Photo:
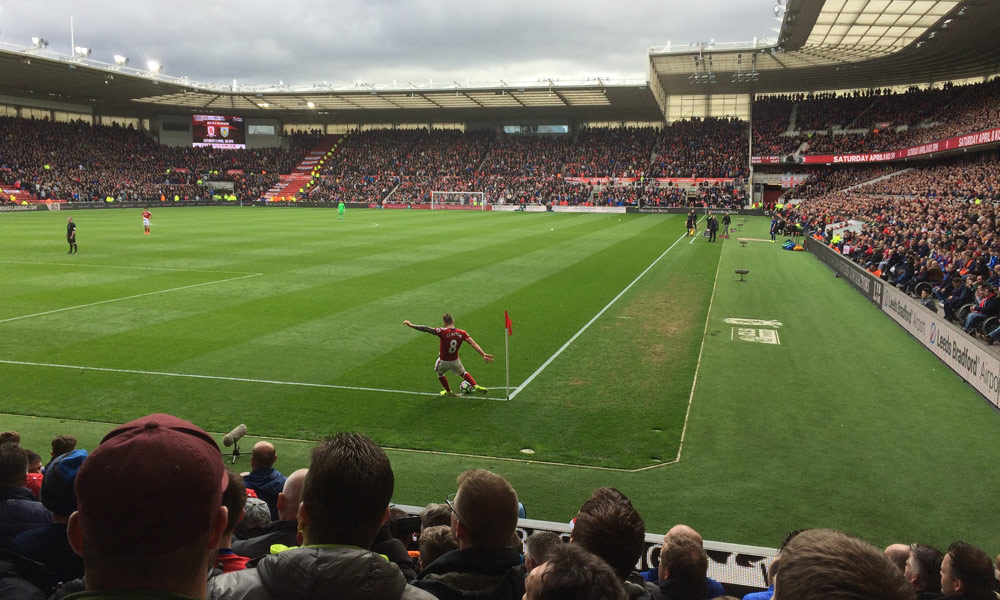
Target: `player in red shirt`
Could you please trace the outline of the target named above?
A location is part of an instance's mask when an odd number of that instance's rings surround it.
[[[145,236],[150,234],[150,224],[151,214],[148,210],[148,208],[144,208],[142,215]]]
[[[433,328],[426,326],[412,324],[409,320],[404,320],[403,324],[416,330],[432,334],[440,339],[439,355],[434,368],[444,389],[440,395],[457,396],[451,390],[446,374],[450,371],[461,377],[471,385],[475,391],[484,394],[488,394],[488,389],[478,385],[472,375],[465,370],[458,353],[463,342],[468,342],[476,351],[480,353],[486,362],[493,362],[495,356],[485,353],[466,331],[456,328],[451,314],[445,313],[442,318],[444,327]]]

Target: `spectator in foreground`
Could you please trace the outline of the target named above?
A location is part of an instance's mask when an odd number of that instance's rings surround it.
[[[37,453],[30,450],[25,449],[29,461],[27,481],[25,486],[30,490],[36,499],[40,499],[41,488],[43,480],[43,476],[42,469],[43,469],[41,456]]]
[[[260,441],[254,445],[251,456],[251,464],[252,470],[248,473],[243,473],[245,488],[254,490],[258,497],[267,503],[271,513],[271,521],[279,520],[277,504],[278,495],[282,492],[286,479],[284,475],[273,467],[277,459],[276,451],[274,445],[265,441]]]
[[[24,449],[17,443],[8,442],[0,445],[0,549],[9,549],[14,538],[22,532],[49,525],[52,521],[51,514],[42,504],[35,500],[34,495],[26,488],[28,468],[28,458]]]
[[[78,441],[76,437],[71,435],[58,435],[51,442],[51,458],[54,459],[61,455],[75,450]]]
[[[458,542],[455,538],[451,530],[450,526],[440,525],[425,528],[421,533],[419,541],[419,567],[421,571],[428,565],[439,557],[446,553],[459,548]]]
[[[226,507],[228,514],[227,525],[219,543],[216,559],[216,567],[221,568],[224,573],[241,570],[245,568],[250,559],[233,551],[232,546],[233,531],[244,516],[247,496],[242,477],[238,474],[227,469],[226,473],[228,481],[227,487],[222,497],[222,504]]]
[[[233,550],[238,554],[254,559],[268,555],[273,544],[289,547],[298,545],[297,536],[298,527],[297,514],[308,469],[298,469],[287,477],[282,491],[277,498],[278,514],[278,520],[270,523],[259,536],[233,543]]]
[[[474,469],[463,472],[458,478],[458,490],[450,504],[452,511],[451,528],[459,544],[459,549],[447,553],[428,565],[414,584],[442,600],[459,597],[471,592],[499,600],[516,600],[524,595],[524,580],[519,549],[509,546],[517,524],[518,504],[516,492],[505,478],[486,470]]]
[[[678,535],[668,535],[664,542],[660,556],[658,584],[663,600],[703,600],[708,596],[707,575],[708,557],[702,546],[690,537]]]
[[[896,543],[895,544],[891,544],[885,548],[884,553],[902,573],[905,569],[907,560],[909,558],[910,548],[907,544]]]
[[[617,489],[609,487],[595,489],[592,495],[583,505],[576,516],[570,542],[579,544],[608,563],[622,582],[628,597],[633,600],[646,599],[655,596],[656,591],[646,589],[644,579],[633,570],[644,550],[645,527],[643,520],[628,498]]]
[[[11,430],[0,433],[0,445],[8,443],[21,444],[21,437],[18,431]]]
[[[441,525],[445,525],[450,527],[451,521],[451,511],[447,504],[442,503],[440,504],[430,503],[420,512],[421,524],[421,531],[429,527]]]
[[[358,433],[340,433],[323,441],[313,449],[309,469],[306,475],[297,519],[303,545],[261,558],[256,568],[220,575],[212,579],[212,599],[340,598],[353,597],[376,599],[430,600],[432,596],[407,584],[399,568],[384,557],[368,550],[389,513],[389,503],[394,489],[394,478],[389,459],[381,448],[368,438]]]
[[[74,486],[75,477],[89,454],[84,450],[75,450],[59,456],[51,462],[44,478],[41,490],[41,504],[52,513],[52,524],[23,532],[14,539],[11,548],[13,552],[45,566],[44,581],[39,582],[46,591],[52,590],[58,583],[84,577],[84,567],[82,558],[74,552],[67,539],[67,525],[69,518],[77,509],[77,501]]]
[[[840,600],[914,600],[915,593],[894,564],[879,550],[866,542],[838,531],[826,529],[811,529],[797,534],[781,552],[781,565],[775,584],[774,600],[829,600],[834,597]]]
[[[996,582],[993,567],[989,557],[983,550],[962,541],[957,541],[950,545],[941,563],[941,592],[948,598],[960,598],[964,600],[996,600],[994,589]]]
[[[624,600],[627,596],[616,573],[601,559],[583,548],[580,544],[562,544],[554,549],[552,558],[532,571],[526,578],[524,600]]]
[[[141,597],[164,597],[171,595],[204,598],[207,590],[206,577],[227,522],[228,512],[220,501],[228,483],[219,448],[210,435],[190,422],[166,414],[152,414],[123,425],[109,432],[80,468],[75,481],[78,509],[68,520],[68,538],[75,551],[83,557],[86,592],[79,597],[131,594]]]
[[[700,533],[689,526],[684,524],[678,524],[670,528],[664,537],[663,545],[666,545],[668,538],[672,536],[681,536],[689,538],[696,542],[699,546],[704,547],[703,538]],[[708,587],[707,598],[714,598],[726,595],[725,590],[721,583],[707,576],[706,581]],[[659,577],[659,569],[655,567],[643,573],[644,579],[655,583]]]
[[[531,571],[549,560],[553,554],[556,548],[564,543],[557,533],[545,531],[536,531],[526,538],[524,545],[525,547],[525,556],[524,561],[526,571]]]
[[[917,595],[917,600],[934,600],[943,596],[941,592],[941,582],[940,573],[943,556],[939,550],[930,546],[919,544],[915,544],[911,546],[904,573],[905,577],[914,589]]]

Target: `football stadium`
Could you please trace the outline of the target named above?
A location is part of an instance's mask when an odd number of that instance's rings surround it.
[[[644,80],[259,86],[204,83],[78,46],[65,55],[25,30],[0,43],[0,499],[0,589],[16,594],[135,589],[217,598],[323,596],[384,578],[398,584],[391,598],[707,598],[761,591],[788,600],[801,581],[815,593],[858,588],[856,598],[990,597],[997,588],[994,492],[1000,488],[1000,397],[1000,3],[984,0],[778,0],[776,37],[649,46]],[[302,552],[367,568],[369,581],[328,580],[326,571],[280,579]],[[546,531],[572,543],[537,549]],[[196,575],[194,587],[174,586],[185,568]],[[465,589],[456,574],[480,576]]]

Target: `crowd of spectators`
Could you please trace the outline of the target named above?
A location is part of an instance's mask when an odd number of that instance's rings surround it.
[[[35,198],[74,201],[144,201],[181,199],[208,200],[218,193],[208,183],[212,181],[231,181],[238,196],[257,198],[278,180],[278,173],[290,172],[315,142],[316,136],[307,134],[289,136],[288,147],[239,150],[165,146],[157,143],[148,133],[130,127],[93,125],[81,121],[67,122],[0,117],[0,183],[30,192]]]
[[[976,335],[976,318],[958,313],[961,306],[981,302],[986,306],[983,318],[1000,314],[1000,302],[989,302],[1000,282],[1000,234],[995,203],[1000,200],[997,181],[1000,176],[1000,160],[994,154],[972,158],[965,158],[907,170],[888,178],[864,184],[849,191],[837,190],[832,183],[823,193],[805,196],[803,202],[785,205],[782,217],[790,222],[821,235],[844,255],[891,284],[913,295],[923,295],[924,305],[935,312],[941,307],[945,317],[958,319],[968,333]],[[868,170],[847,169],[839,180],[855,176],[869,177],[873,174]],[[1000,340],[1000,331],[979,331],[988,343]],[[826,226],[840,224],[837,228]]]
[[[754,155],[772,155],[785,156],[795,151],[803,143],[795,136],[783,135],[789,130],[791,114],[794,103],[790,98],[783,96],[764,96],[756,98],[752,105],[753,149]]]
[[[91,451],[64,445],[68,435],[53,440],[52,458],[44,469],[23,447],[16,431],[0,435],[0,596],[11,599],[112,597],[230,599],[322,598],[332,597],[404,600],[491,598],[499,600],[703,600],[728,597],[726,586],[708,576],[709,559],[700,533],[681,523],[669,529],[647,572],[636,571],[645,550],[646,524],[628,497],[613,487],[600,487],[581,503],[567,541],[557,534],[541,530],[522,540],[516,528],[525,511],[513,486],[503,476],[484,469],[468,469],[457,476],[457,491],[440,504],[428,504],[416,518],[391,505],[396,475],[383,449],[362,434],[339,433],[319,442],[312,450],[309,466],[286,477],[274,468],[277,455],[273,445],[262,441],[254,445],[251,471],[241,474],[228,470],[215,440],[197,425],[169,415],[152,414],[115,428]],[[889,600],[951,598],[996,600],[994,563],[983,550],[958,540],[943,552],[925,544],[892,544],[883,551],[860,539],[828,528],[789,532],[767,569],[766,590],[743,597],[747,600],[824,600],[831,597]],[[41,477],[40,489],[28,488],[32,473]]]
[[[646,198],[651,204],[675,203],[680,192],[641,184],[605,186],[597,195],[589,178],[709,177],[717,179],[746,176],[746,152],[729,155],[728,148],[745,148],[746,126],[740,121],[716,119],[677,122],[665,128],[585,128],[573,135],[505,135],[488,131],[471,132],[411,130],[372,130],[349,136],[322,170],[308,196],[311,200],[337,202],[341,199],[398,204],[429,203],[433,192],[482,192],[489,203],[598,204],[633,204]]]
[[[830,93],[814,95],[792,95],[761,98],[754,102],[754,154],[786,155],[804,141],[808,143],[806,154],[834,154],[882,152],[904,148],[993,127],[1000,126],[1000,105],[995,101],[1000,88],[1000,77],[986,82],[957,86],[947,84],[939,88],[921,90],[913,88],[901,93],[880,89],[857,91],[844,95]],[[791,110],[785,107],[796,104],[795,137],[780,135],[788,128]]]
[[[807,176],[806,180],[792,187],[784,196],[789,199],[804,199],[813,198],[858,185],[894,172],[898,167],[887,165],[849,165],[834,167],[806,167],[802,170]]]

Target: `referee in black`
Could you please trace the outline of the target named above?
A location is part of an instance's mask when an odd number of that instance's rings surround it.
[[[67,220],[66,238],[69,245],[69,252],[66,254],[73,254],[77,253],[76,232],[76,225],[70,216]]]

